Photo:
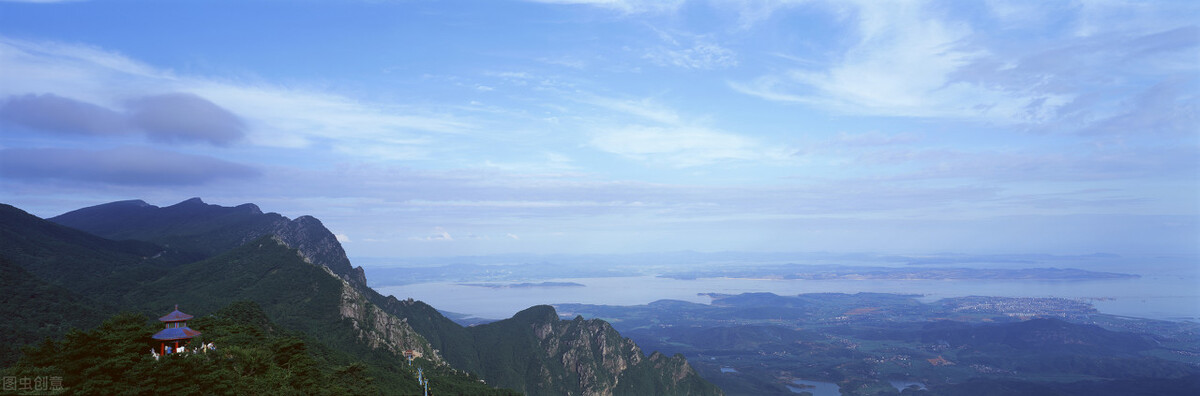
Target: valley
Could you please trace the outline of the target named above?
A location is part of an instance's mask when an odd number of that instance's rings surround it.
[[[767,293],[749,293],[736,295],[710,294],[711,304],[664,300],[637,306],[558,304],[564,315],[603,318],[644,346],[687,356],[701,374],[731,395],[773,394],[788,395],[822,389],[801,387],[794,381],[837,385],[843,395],[942,394],[951,395],[1022,390],[1056,394],[1121,394],[1140,380],[1180,392],[1195,389],[1200,367],[1200,324],[1101,315],[1086,302],[1071,299],[978,297],[948,298],[924,304],[914,295],[870,293],[845,294],[821,293],[784,296]],[[1113,385],[1110,391],[1096,392],[1106,384]]]

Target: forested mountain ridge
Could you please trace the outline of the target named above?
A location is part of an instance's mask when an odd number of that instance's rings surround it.
[[[534,326],[482,326],[468,329],[454,323],[428,305],[416,300],[383,296],[367,287],[360,268],[352,268],[335,236],[316,219],[306,215],[293,221],[275,213],[265,214],[251,203],[228,209],[193,199],[161,209],[140,201],[122,201],[78,210],[53,218],[59,225],[25,214],[0,225],[0,230],[23,235],[26,229],[46,228],[72,237],[64,239],[43,233],[33,241],[53,241],[52,245],[74,250],[74,238],[104,247],[102,254],[116,255],[120,262],[105,264],[118,268],[152,268],[154,275],[131,281],[121,270],[92,280],[96,284],[122,282],[128,286],[106,294],[83,294],[84,298],[101,296],[124,309],[134,309],[152,317],[174,303],[201,317],[241,300],[257,303],[271,320],[287,330],[302,333],[313,347],[337,350],[363,360],[379,391],[413,389],[401,356],[405,350],[416,350],[438,381],[434,385],[444,392],[472,394],[506,392],[490,388],[499,385],[531,394],[720,394],[719,390],[699,377],[681,357],[668,358],[659,354],[646,358],[631,340],[623,338],[604,322],[588,324],[603,344],[627,347],[596,349],[575,331],[536,333]],[[38,260],[38,255],[11,254],[31,250],[27,245],[0,254],[36,268],[69,289],[89,281],[71,266]],[[560,321],[556,317],[542,326],[559,329],[579,329],[577,321]],[[496,368],[507,365],[538,373],[553,373],[540,376],[518,375]],[[62,226],[72,225],[126,241],[114,242]],[[121,253],[125,245],[138,247],[137,253],[159,252],[149,257]],[[642,364],[604,365],[620,359],[646,361]],[[478,378],[453,369],[480,374],[490,385],[481,387]],[[558,345],[552,352],[538,353],[544,345]],[[336,364],[351,364],[344,355]],[[529,350],[515,355],[500,351]],[[170,252],[175,261],[165,259],[163,252]]]
[[[328,268],[331,272],[357,286],[366,286],[365,276],[361,267],[353,267],[335,236],[318,220],[311,216],[302,216],[292,220],[277,213],[263,213],[255,204],[245,204],[233,207],[206,204],[199,198],[192,198],[166,208],[150,205],[140,200],[120,201],[80,209],[47,219],[53,222],[114,240],[136,240],[149,242],[186,252],[198,259],[214,256],[266,235],[278,236],[285,244],[297,249],[315,264]]]

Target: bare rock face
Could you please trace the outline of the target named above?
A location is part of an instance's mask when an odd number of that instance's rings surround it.
[[[347,282],[343,281],[341,301],[339,306],[341,317],[350,319],[354,328],[358,333],[358,337],[370,347],[376,349],[383,348],[399,356],[404,356],[406,351],[413,351],[416,355],[438,363],[444,362],[430,344],[408,324],[406,319],[401,319],[384,311],[371,302]]]
[[[643,361],[641,350],[630,340],[622,337],[606,322],[599,320],[585,320],[579,317],[572,321],[559,321],[556,317],[555,321],[530,325],[540,342],[544,356],[561,364],[565,371],[563,378],[555,378],[546,375],[542,380],[547,383],[552,383],[574,379],[582,395],[611,395],[616,387],[621,374],[630,367]]]
[[[720,394],[720,390],[700,378],[682,356],[668,357],[657,352],[648,359],[633,340],[623,337],[605,321],[596,319],[588,320],[578,317],[572,320],[560,320],[552,306],[536,306],[516,314],[512,319],[470,328],[478,340],[494,340],[493,333],[507,334],[509,344],[497,345],[492,348],[480,345],[480,357],[486,361],[500,361],[501,366],[512,365],[489,356],[492,349],[527,353],[536,365],[521,362],[527,369],[522,383],[512,382],[520,378],[509,377],[504,385],[520,389],[530,395],[553,394],[583,395],[646,394]],[[513,372],[509,367],[483,367],[494,376]],[[519,333],[529,334],[524,343],[519,341]]]
[[[274,228],[266,232],[279,236],[284,242],[300,251],[305,257],[315,264],[325,267],[338,277],[347,281],[356,287],[366,287],[366,279],[362,267],[353,267],[340,243],[332,232],[325,228],[319,220],[311,216],[302,216],[294,220],[289,221],[284,217],[274,224]]]

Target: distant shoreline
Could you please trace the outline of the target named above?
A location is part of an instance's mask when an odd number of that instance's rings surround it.
[[[726,270],[705,270],[667,273],[658,277],[682,280],[691,280],[703,278],[721,278],[767,280],[1061,280],[1134,279],[1142,276],[1134,274],[1092,271],[1072,268],[1037,268],[1015,269],[975,268],[931,268],[923,269],[880,267],[858,267],[824,266],[817,268],[800,268],[796,265],[752,268],[742,268]]]
[[[491,288],[495,289],[508,288],[530,288],[553,287],[585,287],[586,285],[574,282],[541,282],[539,283],[518,283],[514,284],[500,283],[457,283],[457,285],[466,286]]]

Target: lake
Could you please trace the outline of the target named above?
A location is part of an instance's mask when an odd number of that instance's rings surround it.
[[[422,300],[441,310],[467,314],[483,318],[502,319],[531,306],[541,304],[578,303],[612,305],[641,305],[665,298],[708,304],[710,299],[697,293],[737,294],[751,292],[769,292],[781,295],[824,292],[858,293],[867,292],[923,294],[922,301],[934,301],[942,298],[967,296],[1088,298],[1101,313],[1157,319],[1200,321],[1200,280],[1192,272],[1183,275],[1169,274],[1144,276],[1140,278],[1060,281],[966,280],[771,280],[710,278],[682,280],[650,276],[546,279],[545,281],[578,283],[584,286],[521,287],[507,288],[471,286],[448,282],[436,282],[394,286],[375,286],[376,290],[385,295]]]
[[[798,386],[794,386],[788,385],[787,387],[791,392],[796,393],[808,392],[815,396],[840,396],[840,386],[834,383],[828,382],[807,380],[801,379],[792,380],[792,382]]]

